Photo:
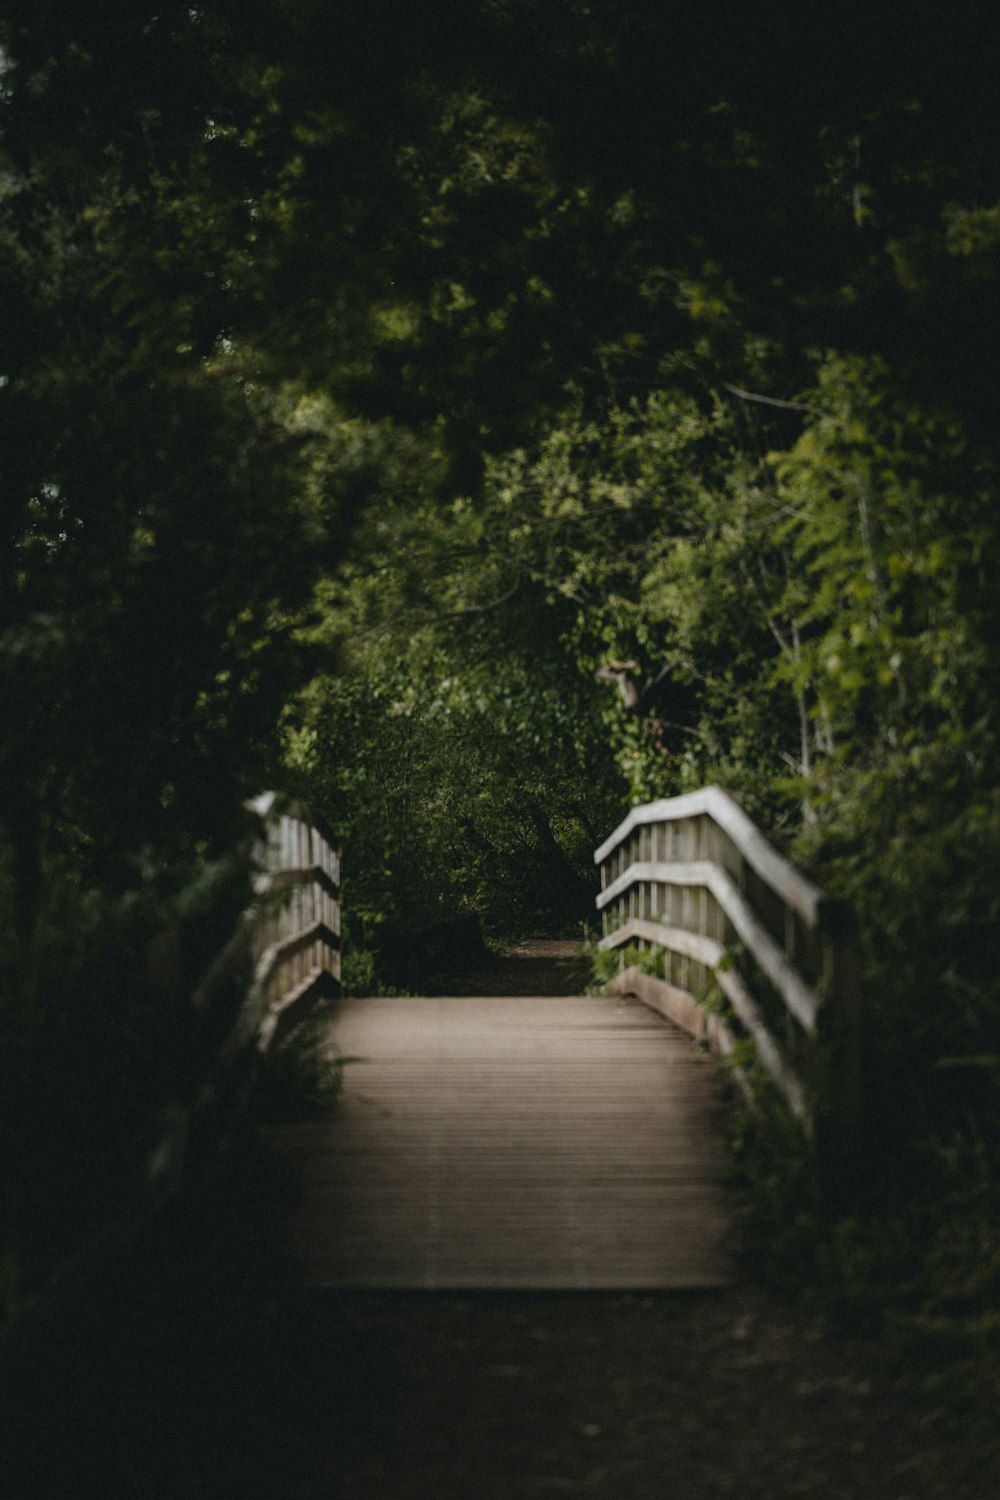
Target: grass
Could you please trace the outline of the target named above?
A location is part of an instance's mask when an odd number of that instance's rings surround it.
[[[264,1060],[255,1098],[255,1117],[262,1123],[285,1123],[319,1115],[335,1107],[342,1088],[342,1071],[346,1061],[330,1035],[329,1010],[326,1006],[318,1008],[269,1051]]]

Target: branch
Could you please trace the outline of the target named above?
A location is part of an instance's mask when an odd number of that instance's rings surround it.
[[[807,404],[771,397],[758,393],[754,393],[726,382],[722,382],[723,388],[732,394],[743,400],[764,404],[782,409],[803,412],[823,416],[828,414],[821,409]]]
[[[671,666],[666,664],[652,677],[648,678],[644,684],[641,693],[641,701],[645,701],[653,691],[664,679],[668,677],[671,671]]]

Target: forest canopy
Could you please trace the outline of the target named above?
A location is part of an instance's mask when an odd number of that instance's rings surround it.
[[[241,801],[270,781],[303,794],[343,838],[357,950],[377,957],[382,937],[466,909],[494,935],[576,928],[590,906],[589,852],[631,802],[719,781],[863,917],[867,1023],[889,1117],[944,1142],[996,1119],[998,977],[998,398],[1000,394],[1000,143],[996,84],[1000,14],[974,3],[905,6],[872,18],[850,5],[770,7],[618,0],[462,0],[329,7],[305,0],[100,5],[11,0],[0,23],[0,684],[5,1006],[0,1036],[17,1103],[39,1089],[52,1031],[117,1034],[121,1067],[142,1074],[164,1021],[155,985],[121,976],[167,912],[194,911],[242,826]]]

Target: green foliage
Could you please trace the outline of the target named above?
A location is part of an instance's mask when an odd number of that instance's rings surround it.
[[[621,951],[616,949],[607,950],[598,947],[596,941],[592,940],[584,945],[583,952],[591,967],[591,992],[601,994],[607,993],[611,982],[620,971],[622,964]]]
[[[754,1115],[733,1115],[734,1183],[743,1200],[740,1247],[757,1277],[786,1292],[791,1288],[827,1326],[854,1337],[879,1340],[885,1358],[905,1366],[928,1395],[991,1423],[1000,1377],[997,1306],[999,1264],[996,1252],[997,1164],[994,1146],[963,1132],[922,1145],[921,1190],[916,1194],[904,1180],[883,1184],[877,1203],[859,1204],[849,1216],[832,1213],[814,1152],[804,1147],[787,1115],[763,1094]]]
[[[128,1205],[143,1186],[147,1155],[156,1143],[161,1113],[173,1100],[193,1098],[231,1022],[249,976],[234,974],[230,985],[216,988],[197,1012],[190,1003],[199,981],[231,932],[248,897],[248,869],[237,860],[167,870],[149,856],[125,893],[84,883],[71,863],[49,864],[44,871],[44,896],[29,934],[18,935],[12,918],[13,890],[9,878],[0,884],[9,937],[4,956],[4,1004],[0,1014],[0,1197],[0,1234],[10,1317],[16,1314],[21,1297],[36,1294],[47,1274]]]
[[[590,853],[614,803],[607,789],[611,770],[596,732],[585,730],[584,689],[550,656],[516,658],[509,646],[501,675],[494,668],[495,643],[480,627],[455,643],[429,624],[404,640],[393,631],[368,650],[349,676],[315,683],[297,712],[300,726],[290,729],[289,760],[311,802],[324,810],[344,843],[350,930],[363,949],[378,941],[379,928],[413,930],[467,911],[478,914],[488,934],[508,937],[538,926],[574,927],[590,906]],[[316,750],[302,755],[303,736]]]
[[[263,1061],[261,1078],[254,1099],[256,1118],[270,1124],[285,1123],[325,1113],[334,1108],[341,1091],[343,1067],[347,1061],[337,1050],[330,1033],[331,1016],[314,1013],[271,1048]]]
[[[460,497],[445,507],[435,495],[413,497],[406,507],[384,503],[363,523],[354,555],[325,593],[322,635],[339,643],[341,674],[318,677],[286,714],[286,770],[310,804],[322,811],[344,844],[350,936],[357,948],[375,952],[409,933],[465,913],[476,913],[488,937],[507,938],[533,930],[572,931],[592,908],[592,850],[620,805],[615,773],[600,723],[598,689],[579,676],[570,648],[532,579],[511,580],[506,564],[484,540],[485,516],[471,501]],[[436,478],[432,460],[424,483]]]
[[[388,996],[408,993],[396,986],[386,984],[379,974],[378,954],[374,949],[358,947],[350,938],[350,927],[357,924],[348,918],[345,929],[347,935],[342,962],[342,984],[345,995],[357,997]]]

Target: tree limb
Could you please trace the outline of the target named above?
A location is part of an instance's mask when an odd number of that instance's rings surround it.
[[[822,409],[803,403],[767,396],[760,393],[754,393],[726,382],[721,382],[724,389],[742,400],[764,404],[782,409],[803,412],[818,415],[828,415]]]

